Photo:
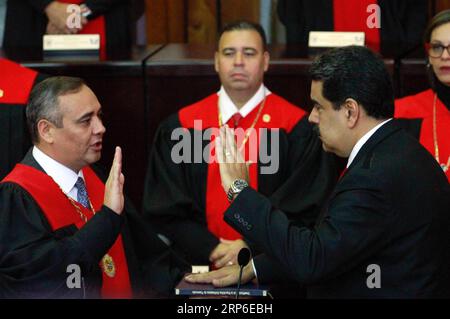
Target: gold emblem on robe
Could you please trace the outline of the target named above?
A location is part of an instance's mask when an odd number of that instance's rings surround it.
[[[115,275],[116,271],[115,264],[112,257],[108,254],[106,254],[102,259],[102,266],[103,270],[108,277],[113,278]]]
[[[264,114],[263,117],[263,122],[268,123],[270,122],[271,118],[272,117],[268,114]]]

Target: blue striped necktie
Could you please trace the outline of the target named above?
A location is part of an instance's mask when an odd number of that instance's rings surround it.
[[[77,201],[81,204],[86,208],[89,208],[89,201],[87,192],[86,187],[84,181],[81,177],[78,177],[78,179],[75,185],[78,191],[77,196]]]

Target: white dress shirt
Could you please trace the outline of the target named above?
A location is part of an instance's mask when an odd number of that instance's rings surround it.
[[[261,103],[263,99],[271,93],[262,83],[258,90],[250,100],[242,107],[238,109],[222,86],[219,92],[217,93],[219,97],[219,108],[223,124],[227,123],[234,114],[239,113],[244,118],[253,111],[253,109]]]
[[[79,176],[85,179],[81,170],[77,174],[72,170],[58,162],[41,151],[38,147],[34,146],[32,152],[33,157],[37,162],[52,179],[57,183],[64,193],[76,201],[77,197],[78,189],[74,186]]]
[[[347,165],[347,169],[351,164],[362,147],[377,130],[386,123],[392,120],[392,118],[388,119],[389,120],[384,121],[373,128],[368,132],[360,138],[353,148],[348,159]]]

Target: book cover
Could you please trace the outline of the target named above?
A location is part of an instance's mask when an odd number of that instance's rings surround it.
[[[175,294],[182,296],[213,296],[234,297],[236,296],[237,286],[221,287],[215,287],[211,284],[195,284],[186,282],[183,278],[177,285],[175,288]],[[268,296],[269,291],[267,286],[259,285],[252,283],[242,284],[239,291],[239,297],[264,297]]]

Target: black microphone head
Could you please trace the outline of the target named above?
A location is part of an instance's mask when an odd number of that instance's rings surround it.
[[[247,248],[243,248],[239,251],[238,258],[237,257],[239,266],[243,266],[247,265],[250,260],[251,254],[250,250]]]

